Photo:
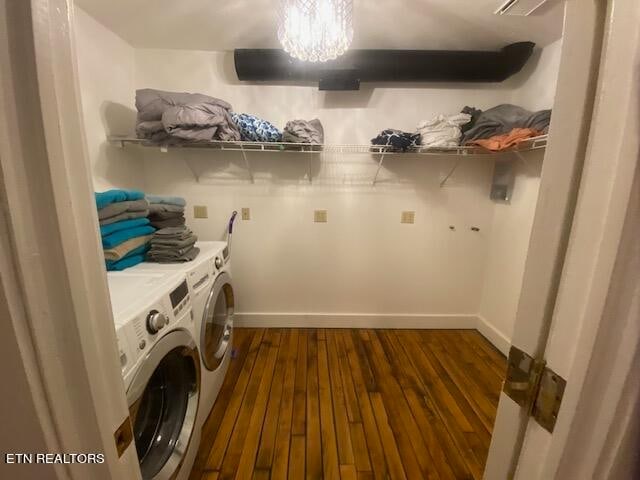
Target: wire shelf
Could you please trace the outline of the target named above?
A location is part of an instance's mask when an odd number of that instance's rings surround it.
[[[164,144],[130,136],[108,136],[107,140],[112,144],[122,148],[128,145],[138,145],[159,148],[161,152],[166,152],[170,149],[181,149],[186,148],[219,151],[234,151],[241,152],[252,184],[254,179],[247,153],[257,153],[261,152],[280,153],[325,154],[365,154],[380,155],[375,175],[371,184],[375,185],[385,157],[389,155],[413,155],[452,156],[458,159],[454,166],[441,183],[441,187],[458,167],[462,158],[467,156],[498,157],[508,154],[520,155],[522,153],[546,148],[547,142],[547,135],[543,135],[524,140],[516,146],[509,149],[498,151],[493,151],[477,146],[431,147],[412,147],[404,151],[400,151],[391,146],[381,145],[346,144],[319,144],[276,142],[226,141],[214,140],[203,142]],[[311,161],[309,161],[308,181],[312,182]]]

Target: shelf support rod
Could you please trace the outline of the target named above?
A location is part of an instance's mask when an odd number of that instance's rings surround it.
[[[308,154],[308,166],[307,164],[308,170],[308,180],[309,184],[312,184],[312,159],[313,155],[312,154]]]
[[[244,160],[245,166],[248,172],[249,178],[251,183],[254,184],[255,182],[252,170],[251,171],[251,166],[247,157],[246,152],[243,145],[242,144],[240,149]]]
[[[458,158],[451,170],[448,173],[440,182],[440,187],[442,188],[457,169],[459,165],[462,160],[462,158]]]
[[[382,166],[386,151],[383,151],[379,154],[381,155],[380,158],[372,184],[374,186],[376,185],[377,179]]]

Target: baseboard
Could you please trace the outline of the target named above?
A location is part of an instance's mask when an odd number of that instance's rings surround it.
[[[510,339],[485,319],[479,315],[477,317],[477,330],[492,344],[506,356],[508,356],[511,343]]]
[[[409,329],[476,329],[478,324],[477,315],[459,314],[447,314],[443,315],[433,314],[331,314],[279,313],[235,313],[234,318],[234,325],[241,327],[278,328],[361,328],[382,329],[386,328]]]

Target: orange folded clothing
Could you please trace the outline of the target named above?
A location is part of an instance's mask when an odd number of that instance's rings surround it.
[[[542,132],[531,128],[514,128],[509,133],[495,136],[485,139],[478,139],[468,142],[467,145],[477,145],[493,151],[501,151],[517,145],[522,142],[530,138],[542,135]]]

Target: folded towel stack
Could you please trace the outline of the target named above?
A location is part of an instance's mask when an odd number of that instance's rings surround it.
[[[198,237],[185,225],[184,210],[186,204],[185,199],[177,197],[148,195],[147,200],[149,204],[149,217],[152,226],[159,228],[150,240],[151,247],[147,254],[147,261],[162,263],[178,263],[190,261],[196,258],[200,250],[195,245]]]
[[[110,190],[105,192],[95,193],[96,205],[100,222],[100,231],[107,270],[121,270],[135,265],[143,261],[155,228],[151,226],[148,218],[149,206],[142,192],[133,190]]]

